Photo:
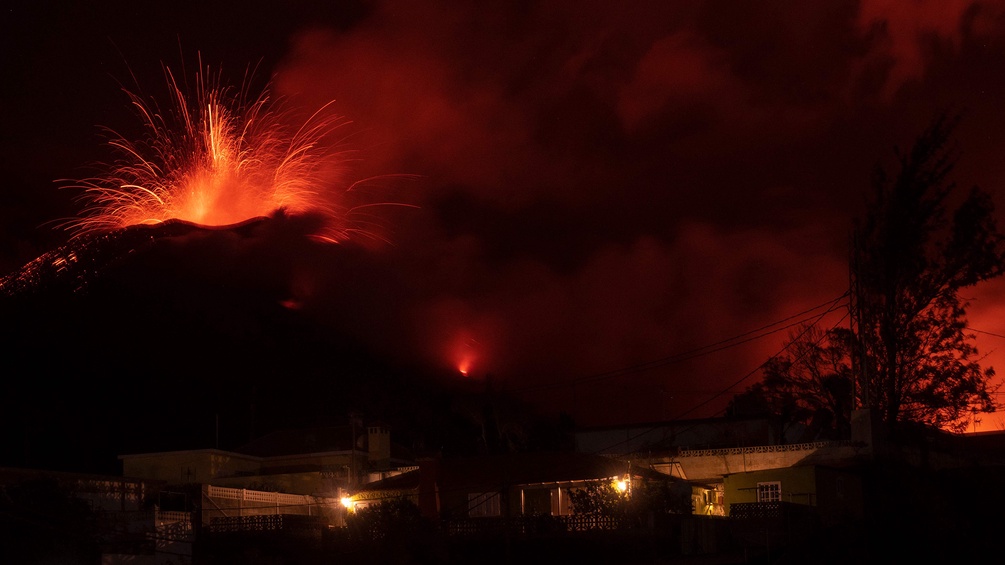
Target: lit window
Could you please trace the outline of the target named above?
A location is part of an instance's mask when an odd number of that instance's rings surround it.
[[[775,481],[771,482],[757,482],[757,502],[777,502],[781,500],[781,487],[779,481]]]
[[[492,492],[488,493],[468,493],[468,517],[488,517],[500,515],[500,497],[498,492]]]

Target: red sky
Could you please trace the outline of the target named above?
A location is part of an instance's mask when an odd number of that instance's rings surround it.
[[[958,184],[989,189],[1004,210],[1005,12],[1003,1],[792,0],[775,2],[636,2],[614,11],[610,2],[360,2],[333,8],[329,2],[294,2],[272,13],[215,2],[160,13],[127,5],[59,12],[24,4],[5,11],[5,80],[3,170],[10,182],[0,206],[0,266],[11,270],[60,237],[38,226],[74,208],[50,181],[80,176],[77,167],[105,155],[95,124],[128,127],[132,116],[117,84],[161,82],[159,63],[178,65],[179,45],[240,83],[246,65],[261,61],[257,76],[272,79],[274,93],[307,110],[327,103],[352,122],[345,130],[357,175],[415,175],[371,184],[358,198],[414,204],[410,209],[373,209],[391,244],[374,247],[360,270],[304,262],[289,288],[315,315],[355,319],[360,333],[388,347],[452,364],[470,357],[472,376],[490,374],[513,391],[558,382],[542,399],[595,423],[709,415],[757,376],[742,380],[781,347],[785,332],[681,362],[675,356],[773,323],[842,295],[848,284],[846,243],[853,218],[861,215],[874,166],[890,161],[942,108],[960,111]],[[972,327],[1005,336],[1003,283],[999,280],[974,293]],[[1004,339],[981,333],[979,344],[991,364],[1005,368]],[[620,372],[589,384],[581,379],[661,360],[652,370]],[[1003,429],[1002,419],[985,418],[983,429]]]

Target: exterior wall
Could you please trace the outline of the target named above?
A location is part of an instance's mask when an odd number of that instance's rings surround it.
[[[191,483],[206,482],[218,478],[246,474],[258,474],[261,469],[260,459],[220,450],[206,449],[119,456],[123,463],[123,476],[162,480],[172,483]]]
[[[272,489],[293,493],[310,494],[323,494],[348,485],[350,470],[355,471],[357,482],[367,469],[367,454],[361,451],[351,452],[347,451],[268,458],[261,458],[218,450],[209,449],[129,455],[121,456],[124,476],[161,480],[175,484],[208,483],[239,488],[268,486]]]
[[[816,442],[808,443],[725,449],[695,450],[682,450],[678,455],[653,464],[653,468],[670,475],[693,481],[716,482],[726,475],[740,473],[795,466],[801,464],[854,460],[862,455],[862,448],[847,442]]]
[[[372,426],[368,428],[368,458],[371,465],[379,469],[387,469],[390,465],[391,443],[389,430],[381,426]]]
[[[313,467],[333,469],[340,469],[348,467],[352,461],[361,473],[366,467],[366,455],[362,452],[339,451],[337,452],[315,453],[275,457],[270,457],[263,460],[262,467],[263,471],[267,472],[271,469],[277,469],[299,467]]]
[[[693,485],[691,497],[692,503],[692,513],[696,515],[715,516],[722,516],[726,515],[725,504],[724,488],[722,483],[709,485],[709,488]]]
[[[728,475],[723,478],[727,515],[732,504],[739,503],[752,503],[757,502],[757,483],[777,481],[781,482],[781,501],[812,506],[818,505],[815,466],[801,466],[749,472]]]
[[[322,516],[334,521],[344,511],[338,499],[280,493],[227,488],[204,485],[202,491],[202,521],[207,524],[218,518],[229,518],[278,514],[291,515]]]
[[[817,514],[824,523],[833,523],[854,519],[861,519],[864,515],[864,490],[861,476],[851,471],[812,465],[805,466],[741,473],[726,476],[724,482],[727,513],[730,505],[736,503],[757,502],[756,487],[758,482],[768,482],[777,481],[781,483],[781,501],[817,507]]]
[[[191,450],[120,455],[124,477],[159,480],[169,484],[205,484],[241,489],[336,497],[376,478],[386,478],[417,467],[391,467],[391,463],[406,464],[411,462],[391,458],[391,435],[384,426],[372,426],[367,429],[368,435],[357,435],[357,448],[273,456],[256,456],[213,449]]]
[[[451,519],[468,518],[469,494],[476,493],[480,494],[494,492],[490,490],[481,490],[476,487],[464,488],[465,489],[445,487],[437,490],[438,513],[435,517]],[[499,494],[500,510],[500,516],[519,515],[520,502],[518,489],[510,489]],[[516,508],[511,513],[510,508]]]
[[[299,473],[290,473],[223,478],[214,480],[213,484],[217,486],[241,489],[264,490],[296,494],[333,496],[340,488],[345,486],[344,480],[328,478],[319,472],[301,472]]]
[[[363,482],[369,467],[367,453],[362,451],[340,451],[338,452],[317,453],[266,458],[262,463],[261,474],[270,477],[283,474],[291,474],[309,472],[320,473],[324,476],[333,479],[339,479],[339,486],[358,485]]]
[[[850,519],[860,519],[864,517],[865,491],[862,478],[859,474],[843,470],[824,467],[816,467],[817,483],[817,503],[821,519],[826,523],[832,523],[846,521]]]

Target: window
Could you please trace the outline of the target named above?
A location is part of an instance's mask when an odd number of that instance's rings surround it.
[[[771,482],[757,482],[757,502],[777,502],[781,501],[781,489],[779,481],[775,481]]]
[[[501,514],[500,509],[500,497],[498,492],[491,492],[487,493],[468,493],[468,517],[485,517],[498,516]]]

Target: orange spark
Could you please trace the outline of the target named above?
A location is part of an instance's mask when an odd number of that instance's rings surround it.
[[[146,135],[142,141],[130,141],[112,131],[109,143],[118,156],[106,176],[78,181],[67,188],[84,189],[80,198],[85,204],[80,216],[62,224],[77,236],[113,230],[139,224],[155,224],[174,219],[210,226],[231,225],[282,210],[290,214],[313,213],[325,218],[325,224],[316,238],[337,243],[356,233],[377,237],[364,224],[351,221],[352,213],[376,203],[353,207],[341,205],[342,198],[365,180],[338,187],[338,180],[349,159],[333,138],[335,130],[348,122],[330,112],[331,102],[317,111],[297,130],[286,126],[284,113],[277,111],[266,90],[248,103],[244,92],[218,86],[219,79],[207,85],[208,69],[195,75],[196,95],[191,98],[185,94],[169,68],[164,67],[173,108],[167,113],[161,112],[155,100],[148,103],[133,92],[125,91],[142,120]]]

